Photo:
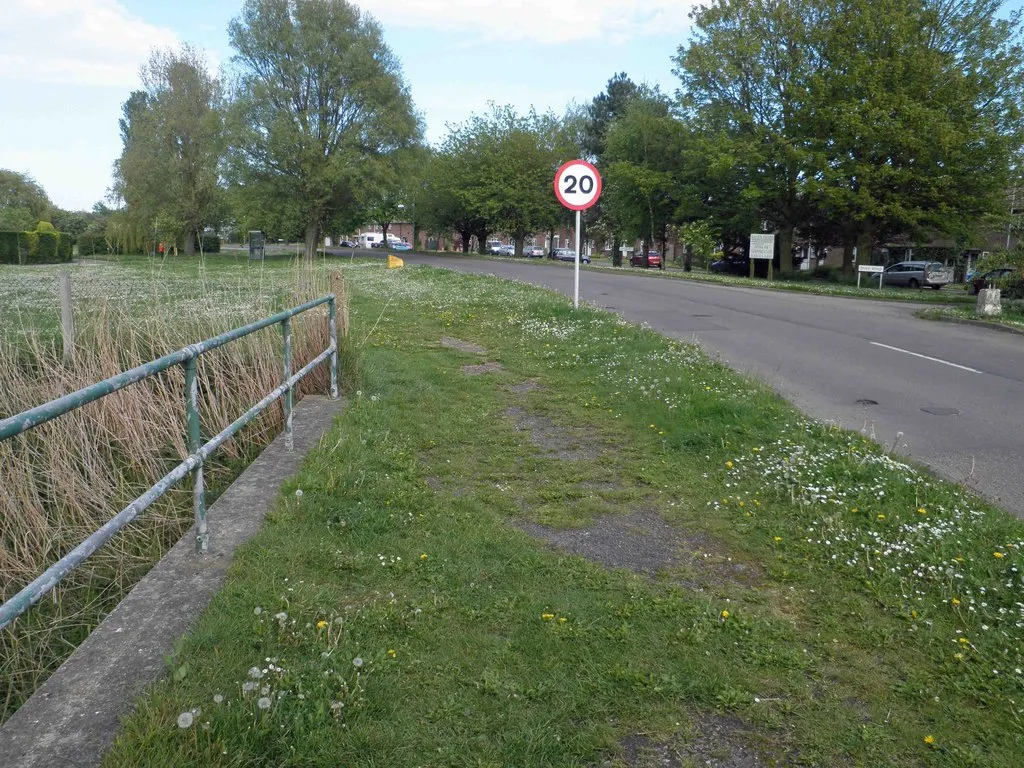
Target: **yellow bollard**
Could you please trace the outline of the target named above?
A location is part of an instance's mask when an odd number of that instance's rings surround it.
[[[400,268],[404,266],[404,261],[400,258],[396,256],[392,255],[388,255],[387,260],[387,268],[390,269]]]

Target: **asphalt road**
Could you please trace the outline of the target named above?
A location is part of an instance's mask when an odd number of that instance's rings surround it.
[[[926,464],[948,479],[965,483],[1006,510],[1024,518],[1024,337],[987,329],[921,320],[912,315],[921,305],[871,301],[722,286],[634,273],[611,274],[581,269],[581,298],[681,340],[695,340],[740,371],[756,374],[808,414],[820,420],[867,433]],[[507,277],[573,294],[573,270],[568,266],[522,261],[402,254],[408,262]]]

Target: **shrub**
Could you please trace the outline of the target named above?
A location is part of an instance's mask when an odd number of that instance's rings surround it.
[[[219,236],[212,234],[207,235],[203,235],[200,240],[200,243],[203,253],[218,253],[221,249],[221,240]]]
[[[54,233],[57,231],[52,223],[44,221],[39,221],[36,226],[35,229],[36,232],[45,233]]]
[[[16,232],[0,231],[0,264],[18,264],[20,260],[19,257],[19,247],[20,233]]]
[[[1024,279],[1017,277],[996,282],[1001,291],[1001,299],[1007,301],[1024,300]]]
[[[79,235],[77,242],[79,256],[88,256],[108,253],[108,246],[104,235],[96,232],[86,232]]]
[[[73,237],[70,233],[58,232],[57,259],[61,262],[68,262],[72,261]]]

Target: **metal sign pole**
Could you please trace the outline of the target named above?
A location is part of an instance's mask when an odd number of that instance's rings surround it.
[[[574,285],[574,309],[578,309],[579,301],[579,274],[581,255],[580,251],[581,239],[580,235],[581,219],[581,211],[577,210],[576,215],[575,242],[575,262]]]

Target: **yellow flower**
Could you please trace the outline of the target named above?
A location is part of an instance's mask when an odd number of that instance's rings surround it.
[[[722,610],[720,614],[721,619],[728,619],[730,614],[727,610]]]
[[[921,507],[917,509],[917,513],[922,515],[926,514],[926,512],[925,508]]]
[[[546,621],[554,618],[554,614],[550,613],[544,613],[542,614],[541,615],[541,619]]]
[[[422,560],[424,560],[428,559],[428,555],[426,553],[422,553],[420,556],[421,561]]]
[[[730,469],[734,466],[732,461],[727,461],[726,463],[726,467]]]
[[[775,536],[774,539],[775,542],[780,542],[783,540],[782,537],[778,536]]]
[[[964,645],[969,644],[969,639],[968,639],[964,637],[960,637],[958,640],[959,643]]]
[[[392,658],[396,658],[396,651],[392,649],[388,649],[387,652],[388,656]]]
[[[960,605],[960,600],[955,597],[951,599],[951,605],[956,606]]]
[[[567,618],[563,617],[559,617],[558,621],[560,622],[558,623],[565,623],[567,622]]]
[[[852,513],[856,513],[858,512],[858,508],[857,507],[853,507],[851,510]]]
[[[654,424],[650,424],[649,427],[650,428],[652,429],[656,427],[655,426]]]
[[[316,628],[319,630],[323,629],[328,626],[328,622],[324,620],[317,621]]]
[[[963,654],[958,652],[954,654],[954,658],[957,660],[963,660],[964,657]]]
[[[878,520],[885,520],[886,516],[883,514],[878,514],[877,517]]]
[[[924,742],[929,745],[933,745],[935,743],[935,739],[933,735],[928,735],[924,737]]]
[[[742,500],[738,502],[738,503],[740,507],[744,507],[745,503]]]
[[[1000,559],[1004,558],[1004,554],[1000,552],[994,552],[993,555],[995,558]]]

